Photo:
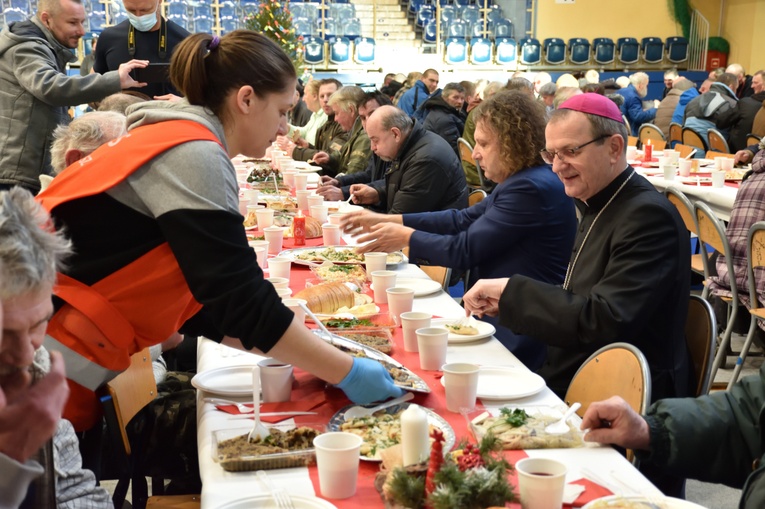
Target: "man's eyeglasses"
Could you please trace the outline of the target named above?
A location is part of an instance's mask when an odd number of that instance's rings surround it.
[[[586,146],[612,136],[611,134],[605,134],[579,146],[555,151],[551,151],[547,149],[542,149],[540,153],[544,161],[548,164],[552,164],[556,155],[561,162],[566,162],[567,158],[569,160],[575,159]]]

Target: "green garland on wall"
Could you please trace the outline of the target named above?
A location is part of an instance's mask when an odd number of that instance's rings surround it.
[[[691,15],[692,9],[689,0],[667,0],[668,4],[668,8],[670,15],[680,26],[684,37],[689,37],[690,33]]]

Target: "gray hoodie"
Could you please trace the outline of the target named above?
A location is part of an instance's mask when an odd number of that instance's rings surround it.
[[[120,79],[117,70],[103,75],[93,74],[86,76],[66,76],[66,64],[74,59],[72,51],[60,44],[51,33],[36,17],[25,21],[13,23],[0,33],[0,80],[3,84],[0,95],[0,184],[21,185],[36,193],[40,189],[39,175],[49,173],[50,167],[49,151],[52,132],[58,124],[70,122],[67,107],[99,100],[106,96],[120,91]]]

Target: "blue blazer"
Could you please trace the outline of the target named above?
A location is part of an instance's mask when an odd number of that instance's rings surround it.
[[[553,284],[562,284],[575,237],[577,222],[573,200],[565,195],[563,184],[547,164],[521,170],[498,185],[492,194],[475,206],[464,209],[402,215],[404,224],[417,230],[410,239],[410,258],[413,263],[444,266],[465,270],[470,269],[470,286],[479,279],[509,277],[518,274]],[[497,338],[532,370],[540,367],[545,355],[545,345],[527,336],[514,335],[509,329],[498,326],[495,319],[488,317],[484,319],[497,327]],[[518,309],[523,310],[523,304],[518,302]]]

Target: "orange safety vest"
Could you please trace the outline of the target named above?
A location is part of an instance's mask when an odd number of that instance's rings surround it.
[[[59,272],[54,294],[66,302],[50,319],[44,345],[50,350],[60,351],[64,356],[70,392],[64,415],[79,432],[92,428],[101,416],[101,408],[95,391],[130,365],[130,355],[148,346],[160,344],[203,307],[192,296],[175,257],[167,243],[164,243],[90,287]],[[153,158],[175,146],[189,141],[204,140],[220,143],[213,133],[197,122],[177,120],[141,127],[111,142],[64,170],[37,198],[50,213],[60,204],[102,193],[114,187]]]

